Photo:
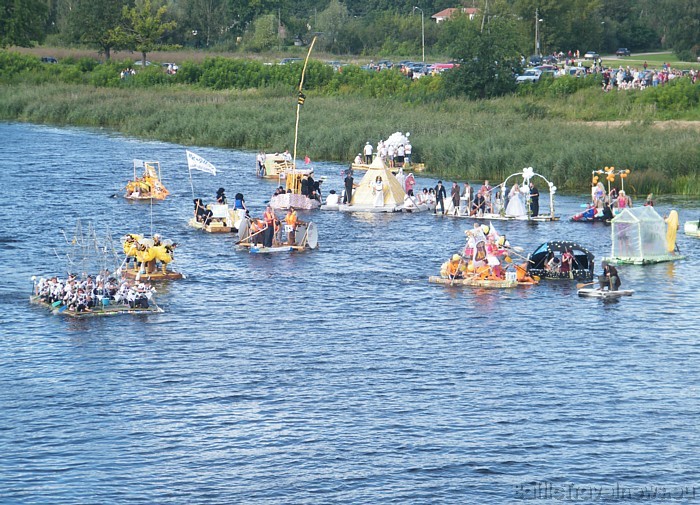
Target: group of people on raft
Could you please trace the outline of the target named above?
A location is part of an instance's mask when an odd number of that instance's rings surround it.
[[[297,212],[293,207],[289,208],[285,216],[281,219],[278,218],[270,205],[267,206],[261,218],[253,218],[249,220],[249,239],[252,244],[265,247],[273,247],[285,245],[291,246],[296,245],[297,240],[296,233],[300,225],[307,224],[299,219]]]
[[[142,177],[137,177],[132,181],[127,181],[125,198],[136,199],[146,199],[150,198],[163,199],[168,196],[169,192],[163,185],[159,178],[155,170],[152,166],[147,164]]]
[[[205,205],[201,198],[196,198],[193,200],[194,204],[194,212],[196,221],[208,227],[213,221],[224,219],[222,218],[215,218],[210,206]],[[236,210],[243,209],[248,216],[248,211],[243,194],[239,192],[234,197],[233,209]],[[221,187],[216,191],[215,204],[220,205],[228,205],[228,201],[225,192],[225,188]]]
[[[586,210],[572,217],[572,221],[592,221],[596,220],[609,222],[618,213],[627,208],[631,208],[633,204],[631,197],[623,190],[618,190],[614,187],[607,193],[602,182],[598,182],[592,185],[591,194],[591,201]],[[653,196],[650,192],[645,201],[644,206],[654,206]]]
[[[473,228],[465,232],[467,239],[463,252],[454,254],[449,260],[442,264],[440,273],[443,278],[502,281],[506,280],[506,273],[513,262],[511,256],[513,252],[505,235],[499,235],[494,228],[487,225],[480,225],[476,222]],[[526,266],[514,264],[515,268],[515,280],[521,283],[537,283],[535,279],[528,275]]]
[[[315,180],[312,174],[303,174],[300,183],[300,194],[309,198],[317,200],[319,203],[323,203],[321,188],[322,179]],[[291,188],[286,189],[281,185],[274,190],[273,196],[282,195],[286,193],[293,193]]]
[[[125,263],[127,270],[132,259],[134,263],[134,269],[152,272],[157,269],[159,263],[164,274],[167,273],[167,266],[174,258],[174,251],[178,244],[168,240],[163,240],[160,234],[154,234],[152,239],[146,239],[142,236],[137,234],[126,234],[123,239],[123,250],[126,256]]]
[[[127,305],[132,308],[148,308],[150,299],[155,289],[148,284],[127,279],[120,279],[106,271],[95,276],[89,274],[80,280],[75,274],[71,274],[64,280],[56,276],[49,278],[40,278],[35,284],[35,294],[43,302],[55,308],[65,307],[69,310],[77,312],[90,312],[109,303]],[[105,299],[110,301],[105,303]]]

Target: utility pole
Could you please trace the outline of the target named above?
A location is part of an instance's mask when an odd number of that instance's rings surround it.
[[[424,13],[422,8],[415,6],[413,8],[413,13],[415,13],[415,10],[419,10],[421,13],[421,23],[422,43],[422,62],[425,62],[425,45],[424,24]]]

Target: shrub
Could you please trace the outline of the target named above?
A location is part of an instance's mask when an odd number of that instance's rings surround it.
[[[4,51],[0,51],[0,74],[3,80],[21,73],[28,70],[36,70],[42,66],[40,59],[34,56],[23,55],[15,52]]]

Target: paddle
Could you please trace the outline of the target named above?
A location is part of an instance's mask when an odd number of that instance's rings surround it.
[[[51,304],[54,308],[59,306],[59,304],[60,306],[62,302],[61,300],[57,300],[55,301]]]
[[[584,288],[582,287],[593,285],[597,283],[598,282],[592,282],[588,283],[580,283],[576,284],[576,288],[579,289]]]

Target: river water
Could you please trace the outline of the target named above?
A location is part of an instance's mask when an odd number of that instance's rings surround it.
[[[520,499],[602,500],[663,488],[686,500],[695,485],[700,501],[700,348],[698,340],[699,241],[680,235],[679,246],[688,259],[671,264],[620,268],[624,287],[635,289],[635,296],[611,303],[577,298],[574,282],[546,282],[536,287],[492,291],[430,285],[426,281],[461,244],[470,221],[425,215],[353,215],[320,211],[302,216],[318,225],[321,249],[306,254],[265,256],[235,250],[233,237],[202,234],[187,228],[193,199],[183,146],[125,138],[109,132],[0,123],[0,218],[0,257],[3,281],[0,287],[0,503],[511,503]],[[158,288],[162,314],[71,320],[28,305],[32,275],[63,274],[61,229],[71,234],[78,218],[115,234],[157,232],[179,243],[173,266],[188,278]],[[580,241],[599,258],[610,252],[610,227],[567,222],[566,218],[579,211],[584,195],[558,195],[559,223],[493,223],[514,244],[530,251],[549,239]],[[194,193],[209,202],[220,185],[230,197],[240,190],[256,215],[275,187],[254,177],[254,153],[187,146],[219,167],[219,175],[193,174]],[[119,196],[131,175],[133,158],[160,160],[170,197],[153,205],[131,203]],[[682,222],[700,216],[698,202],[660,197],[657,210],[679,209]],[[323,189],[341,189],[340,164],[314,163],[318,175],[328,176]],[[418,178],[419,187],[436,181]]]

